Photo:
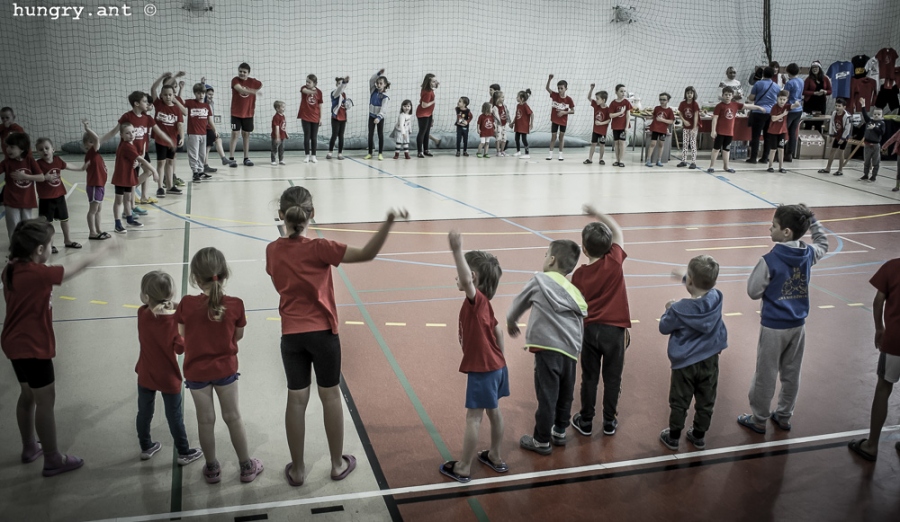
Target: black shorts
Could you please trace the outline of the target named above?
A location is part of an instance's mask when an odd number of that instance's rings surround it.
[[[340,384],[341,368],[341,349],[339,336],[328,330],[283,335],[281,339],[281,352],[289,390],[301,390],[307,388],[311,385],[311,368],[315,371],[317,386],[324,388],[329,388]]]
[[[785,145],[785,140],[783,134],[773,134],[767,133],[765,138],[767,146],[772,150],[777,149],[783,149]]]
[[[156,149],[157,161],[161,161],[169,159],[174,159],[175,155],[176,149],[162,144],[157,142],[155,145]]]
[[[206,129],[206,138],[207,146],[212,146],[217,138],[216,137],[215,132],[211,129]]]
[[[591,141],[592,144],[605,144],[606,142],[606,135],[602,135],[595,132],[592,132],[592,136]]]
[[[60,196],[60,197],[49,199],[39,199],[39,215],[46,218],[49,223],[55,220],[62,221],[67,221],[69,218],[65,196]]]
[[[627,130],[613,130],[613,137],[614,141],[626,141],[627,137]]]
[[[654,131],[652,131],[651,136],[651,141],[664,141],[668,138],[668,133],[662,133]]]
[[[718,134],[714,140],[713,149],[717,150],[730,151],[730,146],[733,140],[733,136],[727,136]]]
[[[30,388],[35,389],[42,388],[55,382],[55,374],[52,359],[35,359],[15,359],[11,361],[18,383],[27,383]]]
[[[900,95],[900,88],[896,84],[893,88],[887,89],[882,88],[878,93],[875,103],[875,107],[884,109],[887,105],[892,110],[900,108],[900,99],[898,99],[898,95]]]
[[[564,134],[565,133],[567,129],[567,125],[563,125],[555,123],[551,123],[551,133],[555,133],[559,132]]]
[[[114,185],[115,191],[115,195],[123,195],[127,193],[131,193],[134,187],[130,187]]]
[[[254,129],[254,123],[252,117],[248,118],[242,118],[231,116],[231,131],[241,131],[251,133]]]
[[[834,138],[832,138],[832,148],[835,149],[846,150],[847,140],[842,140]]]

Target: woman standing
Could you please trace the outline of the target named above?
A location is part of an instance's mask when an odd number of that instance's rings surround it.
[[[810,67],[809,74],[804,83],[803,96],[803,111],[812,115],[816,114],[821,115],[826,114],[827,97],[832,94],[832,88],[830,79],[823,72],[820,62],[814,60]],[[815,129],[821,132],[823,128],[823,121],[808,121],[803,124],[805,129]]]
[[[416,115],[418,122],[417,147],[418,157],[422,158],[426,156],[431,157],[432,155],[429,151],[429,138],[430,132],[433,122],[433,114],[435,102],[435,96],[434,89],[439,88],[439,83],[436,79],[434,74],[429,73],[425,75],[422,85],[420,97],[420,101],[416,108]]]

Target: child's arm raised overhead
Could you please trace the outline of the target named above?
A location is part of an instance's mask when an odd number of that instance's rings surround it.
[[[553,74],[550,74],[546,83],[545,88],[546,91],[551,94],[554,94],[554,91],[550,89],[550,83],[554,76]]]
[[[462,251],[462,239],[460,233],[454,229],[449,232],[448,237],[449,243],[456,266],[458,275],[458,281],[460,286],[465,293],[468,300],[474,300],[476,293],[476,288],[473,279],[472,271],[465,260]]]
[[[114,136],[120,133],[120,125],[118,122],[110,131],[98,139],[98,146],[97,144],[98,151],[100,145],[110,140]]]
[[[82,124],[85,132],[88,133],[95,143],[93,149],[99,151],[101,143],[100,139],[97,135],[90,127],[89,121],[87,119],[83,119]]]
[[[588,93],[587,98],[589,102],[593,102],[594,101],[593,98],[592,98],[595,87],[595,83],[591,83],[593,84],[590,84],[590,89]]]
[[[374,259],[383,246],[387,238],[389,232],[396,218],[408,219],[408,212],[404,209],[395,210],[393,209],[388,212],[386,220],[382,225],[378,232],[373,236],[363,248],[348,247],[342,259],[342,263],[356,263],[370,261]]]
[[[162,74],[159,78],[157,78],[151,86],[150,90],[151,102],[159,98],[159,87],[167,78],[172,76],[172,72],[167,72]]]
[[[583,211],[587,214],[593,217],[598,221],[606,225],[610,230],[612,234],[612,243],[624,247],[624,235],[622,229],[615,219],[608,215],[599,212],[592,206],[586,203],[583,207]]]

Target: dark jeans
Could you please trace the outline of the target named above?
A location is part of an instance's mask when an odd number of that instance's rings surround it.
[[[368,151],[370,155],[373,153],[374,137],[375,130],[377,129],[378,139],[378,152],[380,155],[383,151],[383,138],[384,120],[382,119],[374,118],[370,116],[368,119]]]
[[[786,159],[795,157],[797,153],[798,137],[800,121],[802,116],[802,111],[798,111],[796,112],[789,112],[787,118],[787,122],[788,140],[785,146],[785,150],[784,155]]]
[[[671,408],[669,423],[670,434],[672,438],[679,438],[683,429],[688,409],[693,398],[695,405],[695,412],[693,426],[694,437],[703,438],[708,430],[711,422],[716,395],[719,370],[718,365],[719,355],[717,354],[709,358],[684,368],[672,370],[670,387],[669,402]]]
[[[767,130],[771,118],[770,114],[766,113],[751,112],[748,118],[748,124],[751,129],[751,138],[749,143],[750,149],[749,158],[755,160],[760,157],[758,153],[759,147],[760,135]],[[768,143],[764,143],[764,147],[762,161],[768,161],[769,149]]]
[[[457,126],[456,130],[457,132],[456,149],[458,153],[462,147],[462,151],[467,151],[467,147],[469,132],[469,128],[466,126]]]
[[[183,411],[182,394],[170,394],[162,393],[168,425],[179,455],[187,454],[190,449],[183,421]],[[154,415],[156,392],[138,385],[138,411],[136,419],[136,426],[139,440],[142,451],[149,449],[154,444],[151,437],[150,426]]]
[[[581,391],[581,415],[583,423],[590,423],[595,416],[598,388],[601,375],[603,380],[603,421],[610,422],[616,419],[617,405],[621,391],[621,383],[624,364],[625,344],[625,328],[600,324],[585,325],[581,357],[582,376]]]
[[[576,376],[576,360],[555,351],[541,350],[535,353],[535,361],[534,380],[538,406],[535,416],[535,425],[533,437],[538,443],[549,443],[551,439],[551,427],[555,427],[557,432],[563,433],[569,424]]]
[[[433,121],[433,116],[428,117],[421,117],[417,118],[418,122],[418,132],[416,140],[417,148],[418,153],[429,152],[429,136]]]
[[[520,138],[524,146],[527,154],[529,149],[528,140],[528,134],[524,133],[516,132],[515,137],[516,148],[517,152],[520,151]]]
[[[319,123],[301,120],[302,128],[304,136],[304,151],[306,155],[315,155],[317,146],[317,136],[319,127]]]
[[[329,152],[333,152],[336,140],[338,145],[338,152],[342,153],[344,145],[344,134],[346,126],[346,120],[343,121],[332,118],[331,122],[332,124],[332,135],[329,144]]]

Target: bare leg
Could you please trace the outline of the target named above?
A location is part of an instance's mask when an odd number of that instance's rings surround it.
[[[310,396],[310,389],[308,387],[301,390],[288,390],[288,397],[285,418],[286,431],[292,462],[290,473],[292,478],[295,482],[302,482],[305,478],[304,448],[305,444],[305,415]]]
[[[476,408],[474,409],[467,409],[466,420],[466,426],[464,436],[462,453],[459,460],[455,466],[454,471],[460,475],[468,477],[471,473],[471,466],[476,454],[476,446],[478,442],[478,435],[484,412],[483,408]]]
[[[102,202],[95,202],[90,204],[91,208],[95,208],[94,213],[94,231],[98,234],[102,233],[101,224],[101,218]]]
[[[165,184],[165,179],[166,169],[168,164],[168,160],[161,160],[157,162],[157,172],[161,174],[158,180],[158,188],[163,189],[169,188]],[[142,190],[143,198],[147,198],[147,194]]]
[[[64,221],[60,221],[60,226],[62,230],[64,238],[64,245],[68,245],[72,243],[70,236],[69,225],[68,220]]]
[[[234,154],[238,136],[242,133],[239,131],[232,131],[229,149],[230,153],[229,158],[234,158]]]
[[[114,215],[114,220],[116,221],[120,220],[122,215],[124,211],[125,203],[124,205],[125,195],[121,195],[117,194],[115,196],[113,209]],[[128,198],[127,199],[131,200],[133,194],[127,193]]]
[[[17,421],[23,446],[35,443],[35,399],[31,389],[26,383],[20,383],[21,390],[16,409]]]
[[[649,163],[654,163],[653,159],[653,155],[655,151],[656,145],[656,141],[654,140],[649,142],[648,149],[648,154],[646,160]]]
[[[232,383],[224,386],[213,386],[218,397],[222,413],[222,417],[228,428],[232,444],[236,452],[240,463],[243,464],[250,460],[246,435],[239,408],[239,404],[238,381]]]
[[[557,137],[557,133],[552,133],[549,148],[549,152],[552,156],[552,154],[556,141]]]
[[[861,444],[861,449],[870,454],[876,455],[882,429],[885,423],[887,416],[889,399],[893,388],[893,384],[879,377],[876,387],[872,403],[870,423],[870,431],[868,439]]]
[[[332,476],[337,476],[347,468],[348,464],[342,457],[344,432],[342,400],[339,385],[327,388],[318,387],[318,391],[323,406],[324,424],[332,465]]]
[[[722,153],[724,169],[726,170],[730,169],[729,168],[730,150],[723,150]]]
[[[244,159],[249,158],[250,141],[250,133],[246,131],[242,131],[243,147]]]
[[[715,162],[718,157],[719,153],[719,149],[714,149],[711,154],[711,159],[709,169],[713,169],[715,164]]]
[[[216,444],[214,431],[216,418],[214,402],[213,401],[213,386],[208,386],[201,389],[190,389],[195,406],[198,424],[198,436],[201,448],[203,451],[207,464],[211,465],[217,462],[216,453]]]
[[[491,424],[491,446],[489,456],[495,464],[502,462],[502,455],[501,450],[504,432],[504,422],[501,414],[499,408],[495,409],[488,409],[486,412]]]
[[[588,161],[592,161],[597,144],[593,143],[591,143],[589,152]]]
[[[60,463],[52,461],[53,458],[59,460],[58,452],[57,435],[54,410],[55,402],[55,383],[43,387],[31,390],[35,404],[34,425],[37,435],[40,440],[44,453],[45,465],[50,458],[51,467],[55,467]]]
[[[564,143],[565,133],[560,131],[559,136],[559,153],[563,153],[564,149]]]

